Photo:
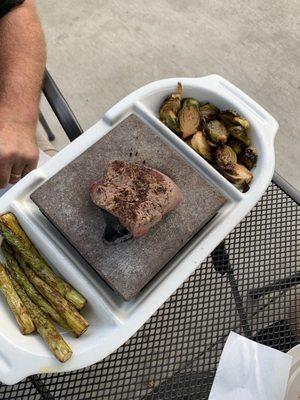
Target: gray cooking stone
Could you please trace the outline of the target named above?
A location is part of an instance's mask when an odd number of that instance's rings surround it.
[[[134,115],[131,115],[114,128],[105,136],[36,190],[31,197],[43,213],[72,244],[75,248],[110,286],[126,300],[135,297],[140,291],[183,247],[218,211],[225,201],[223,194],[205,180],[162,140],[156,132]],[[92,203],[89,194],[90,184],[101,178],[108,163],[115,159],[138,163],[157,169],[171,178],[183,192],[184,201],[170,213],[145,236],[138,239],[133,239],[113,245],[107,245],[102,239],[105,228],[104,215],[98,207]]]

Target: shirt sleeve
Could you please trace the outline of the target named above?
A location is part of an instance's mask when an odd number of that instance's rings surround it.
[[[14,7],[23,3],[26,0],[0,0],[0,18],[2,17],[6,14]]]

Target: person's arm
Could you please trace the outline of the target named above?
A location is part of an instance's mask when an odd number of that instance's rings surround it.
[[[44,37],[38,16],[35,9],[33,0],[25,0],[24,3],[13,9],[0,20],[0,188],[6,186],[9,182],[14,183],[36,167],[38,159],[38,149],[35,138],[36,126],[38,118],[40,94],[44,75],[46,54]]]

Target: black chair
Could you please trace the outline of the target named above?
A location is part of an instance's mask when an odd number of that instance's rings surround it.
[[[82,134],[83,131],[80,125],[71,109],[49,72],[46,69],[44,81],[43,92],[47,100],[59,121],[62,127],[70,140],[72,141]],[[39,117],[40,122],[44,129],[50,141],[54,141],[55,136],[48,124],[42,112],[40,112]]]

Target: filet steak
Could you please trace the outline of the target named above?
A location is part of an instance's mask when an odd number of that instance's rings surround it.
[[[90,190],[91,200],[98,206],[115,216],[126,229],[136,238],[144,235],[169,212],[179,205],[182,200],[182,192],[178,187],[169,177],[154,169],[140,165],[117,160],[114,160],[109,163],[102,179],[92,184]]]

